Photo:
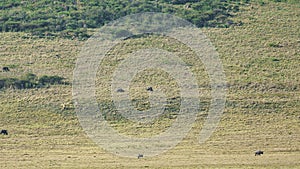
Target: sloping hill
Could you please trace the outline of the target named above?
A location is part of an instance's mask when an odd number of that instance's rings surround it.
[[[40,88],[26,89],[0,89],[0,129],[8,129],[9,135],[0,135],[0,151],[1,155],[0,168],[202,168],[298,168],[300,159],[300,66],[300,16],[299,3],[290,3],[263,1],[250,3],[240,9],[236,17],[232,18],[236,23],[241,21],[243,25],[226,28],[205,28],[201,29],[210,39],[219,53],[228,82],[228,93],[225,111],[217,129],[211,138],[203,144],[198,144],[198,136],[208,111],[206,94],[202,99],[203,107],[193,128],[179,145],[167,152],[155,157],[136,159],[120,157],[110,154],[92,142],[82,129],[72,105],[72,84],[55,84]],[[55,75],[66,78],[66,82],[72,82],[73,73],[77,56],[84,42],[76,39],[58,38],[40,38],[25,32],[2,32],[0,36],[0,67],[6,66],[10,68],[9,72],[0,72],[0,79],[7,78],[16,78],[20,79],[28,73],[32,73],[40,77],[44,75]],[[152,128],[138,124],[130,124],[112,116],[109,120],[115,129],[124,134],[139,136],[143,132],[148,136],[156,133],[167,127],[172,119],[168,117],[164,118]],[[138,39],[138,42],[155,41],[157,37],[146,37],[146,39]],[[253,152],[259,149],[264,150],[264,155],[255,157]],[[98,102],[111,99],[98,97]],[[128,50],[133,42],[129,40],[129,45],[123,50]],[[67,105],[64,109],[61,104]]]

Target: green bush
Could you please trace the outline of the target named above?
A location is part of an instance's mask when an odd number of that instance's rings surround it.
[[[29,32],[39,37],[54,36],[59,36],[67,38],[74,38],[85,39],[89,37],[88,33],[81,29],[94,28],[98,28],[111,21],[127,15],[143,12],[164,12],[184,18],[193,23],[199,27],[207,26],[216,27],[226,24],[228,18],[232,16],[231,13],[239,11],[239,6],[249,2],[249,0],[196,0],[139,0],[133,1],[111,0],[98,0],[90,1],[84,0],[80,1],[68,0],[60,1],[44,0],[34,1],[8,0],[4,2],[0,2],[0,27],[1,31],[20,31]]]
[[[66,85],[70,83],[63,81],[66,78],[61,77],[56,75],[52,76],[43,75],[42,77],[38,78],[35,74],[29,73],[19,79],[15,78],[8,78],[0,79],[0,89],[10,88],[17,89],[28,89],[35,88],[46,87],[50,85],[66,84]]]

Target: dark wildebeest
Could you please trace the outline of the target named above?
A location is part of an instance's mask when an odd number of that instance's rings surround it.
[[[143,157],[143,154],[138,154],[138,159]]]
[[[11,70],[7,67],[3,67],[2,70],[5,72],[7,72]]]
[[[121,88],[117,89],[117,92],[125,92],[125,90]]]
[[[263,154],[263,151],[259,150],[255,152],[255,156],[259,155],[257,156],[259,156]]]
[[[1,133],[0,134],[8,135],[8,134],[7,130],[1,130]]]
[[[147,90],[147,91],[151,91],[152,93],[153,89],[152,87],[148,87]]]

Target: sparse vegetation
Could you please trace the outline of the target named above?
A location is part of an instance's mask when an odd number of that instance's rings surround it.
[[[65,78],[54,75],[56,76],[49,76],[45,75],[39,78],[34,74],[30,73],[29,73],[19,79],[15,78],[8,78],[0,79],[0,89],[5,89],[9,88],[18,89],[25,89],[38,88],[45,87],[50,85],[61,84],[68,84],[68,83],[63,81],[63,79]]]

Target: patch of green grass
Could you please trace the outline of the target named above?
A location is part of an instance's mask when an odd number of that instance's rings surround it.
[[[269,43],[270,48],[271,47],[277,48],[284,47],[278,43]]]

